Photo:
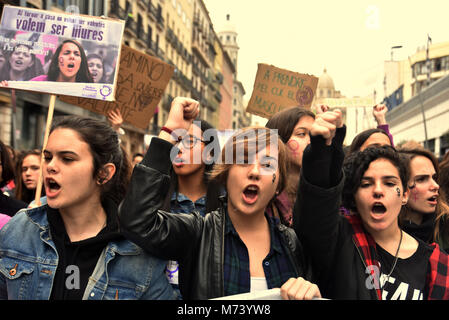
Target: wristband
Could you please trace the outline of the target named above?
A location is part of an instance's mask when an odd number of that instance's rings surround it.
[[[161,131],[164,131],[171,135],[172,139],[173,137],[175,141],[179,141],[179,136],[177,136],[174,132],[173,134],[173,130],[165,126],[164,125],[161,129]]]
[[[161,131],[164,131],[170,134],[171,135],[173,131],[173,130],[167,127],[163,126],[161,129]]]

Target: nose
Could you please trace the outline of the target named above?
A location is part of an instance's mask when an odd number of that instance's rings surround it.
[[[56,160],[54,156],[50,161],[46,162],[44,162],[44,166],[47,173],[55,173],[57,171],[56,168]]]
[[[430,190],[433,191],[437,192],[439,189],[439,185],[432,177],[431,182],[431,186]]]
[[[381,182],[376,182],[374,185],[373,193],[373,197],[377,199],[382,198],[384,195],[384,188],[383,190]]]
[[[257,160],[255,163],[250,165],[249,173],[248,174],[250,179],[259,180],[260,176],[260,164]]]

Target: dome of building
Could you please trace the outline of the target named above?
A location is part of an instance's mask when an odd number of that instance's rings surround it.
[[[322,75],[319,78],[318,84],[317,87],[319,89],[329,89],[333,91],[335,90],[333,79],[328,75],[326,68],[325,68]]]
[[[237,33],[235,24],[231,22],[230,18],[230,14],[228,14],[227,13],[225,22],[220,25],[218,29],[217,27],[218,33]]]

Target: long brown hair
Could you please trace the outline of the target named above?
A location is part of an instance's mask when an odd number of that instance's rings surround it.
[[[278,192],[282,192],[285,188],[287,183],[287,169],[288,165],[287,156],[287,152],[284,144],[276,133],[272,130],[268,128],[255,126],[242,129],[228,139],[221,152],[219,161],[214,166],[209,176],[211,180],[219,183],[226,187],[226,183],[231,166],[240,163],[239,160],[248,161],[247,155],[251,154],[255,155],[261,146],[270,146],[273,141],[277,141],[278,153],[278,160],[277,164],[279,169],[279,181],[277,189]],[[232,150],[232,160],[230,164],[227,157],[231,152]],[[243,155],[237,154],[239,150],[245,151]],[[242,155],[245,159],[239,159]]]
[[[35,189],[27,189],[23,181],[22,172],[23,174],[22,168],[23,162],[26,157],[30,155],[34,155],[38,157],[40,162],[41,156],[41,151],[37,149],[32,150],[24,151],[19,156],[16,167],[16,183],[15,198],[22,201],[28,203],[32,202],[35,198]],[[42,187],[41,196],[45,196],[45,191]]]
[[[435,242],[440,238],[440,233],[444,230],[440,230],[440,226],[449,231],[449,221],[447,220],[449,215],[449,206],[446,200],[446,195],[444,189],[440,187],[439,192],[439,196],[437,201],[437,205],[435,211],[436,215],[435,220],[435,225],[433,237]],[[404,148],[399,150],[399,152],[407,157],[409,162],[409,168],[412,159],[418,156],[422,156],[430,160],[434,167],[437,177],[437,182],[440,186],[440,177],[438,160],[433,153],[423,148],[419,148],[409,149]],[[409,210],[408,206],[404,206],[401,212],[399,218],[401,222],[407,214],[408,210]]]

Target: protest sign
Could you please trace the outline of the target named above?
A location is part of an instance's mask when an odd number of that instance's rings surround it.
[[[174,72],[174,67],[156,58],[140,52],[123,44],[121,55],[118,74],[115,101],[111,102],[82,98],[63,96],[58,97],[62,101],[76,105],[88,110],[105,115],[111,110],[119,108],[124,121],[142,129],[146,129],[153,115],[167,85]]]
[[[40,10],[22,7],[4,6],[0,28],[0,52],[7,58],[0,72],[0,79],[5,87],[54,94],[62,94],[110,101],[114,100],[116,76],[116,63],[119,59],[121,43],[124,27],[124,21],[118,20]]]
[[[324,98],[326,99],[322,99],[321,104],[329,106],[330,108],[337,107],[363,107],[374,106],[375,104],[374,99],[372,98]]]
[[[271,118],[274,114],[291,107],[296,106],[306,107],[310,109],[313,98],[315,94],[318,82],[318,78],[311,75],[302,74],[278,68],[274,66],[265,64],[258,64],[258,69],[254,85],[253,92],[247,107],[246,111],[253,114],[267,118]]]

